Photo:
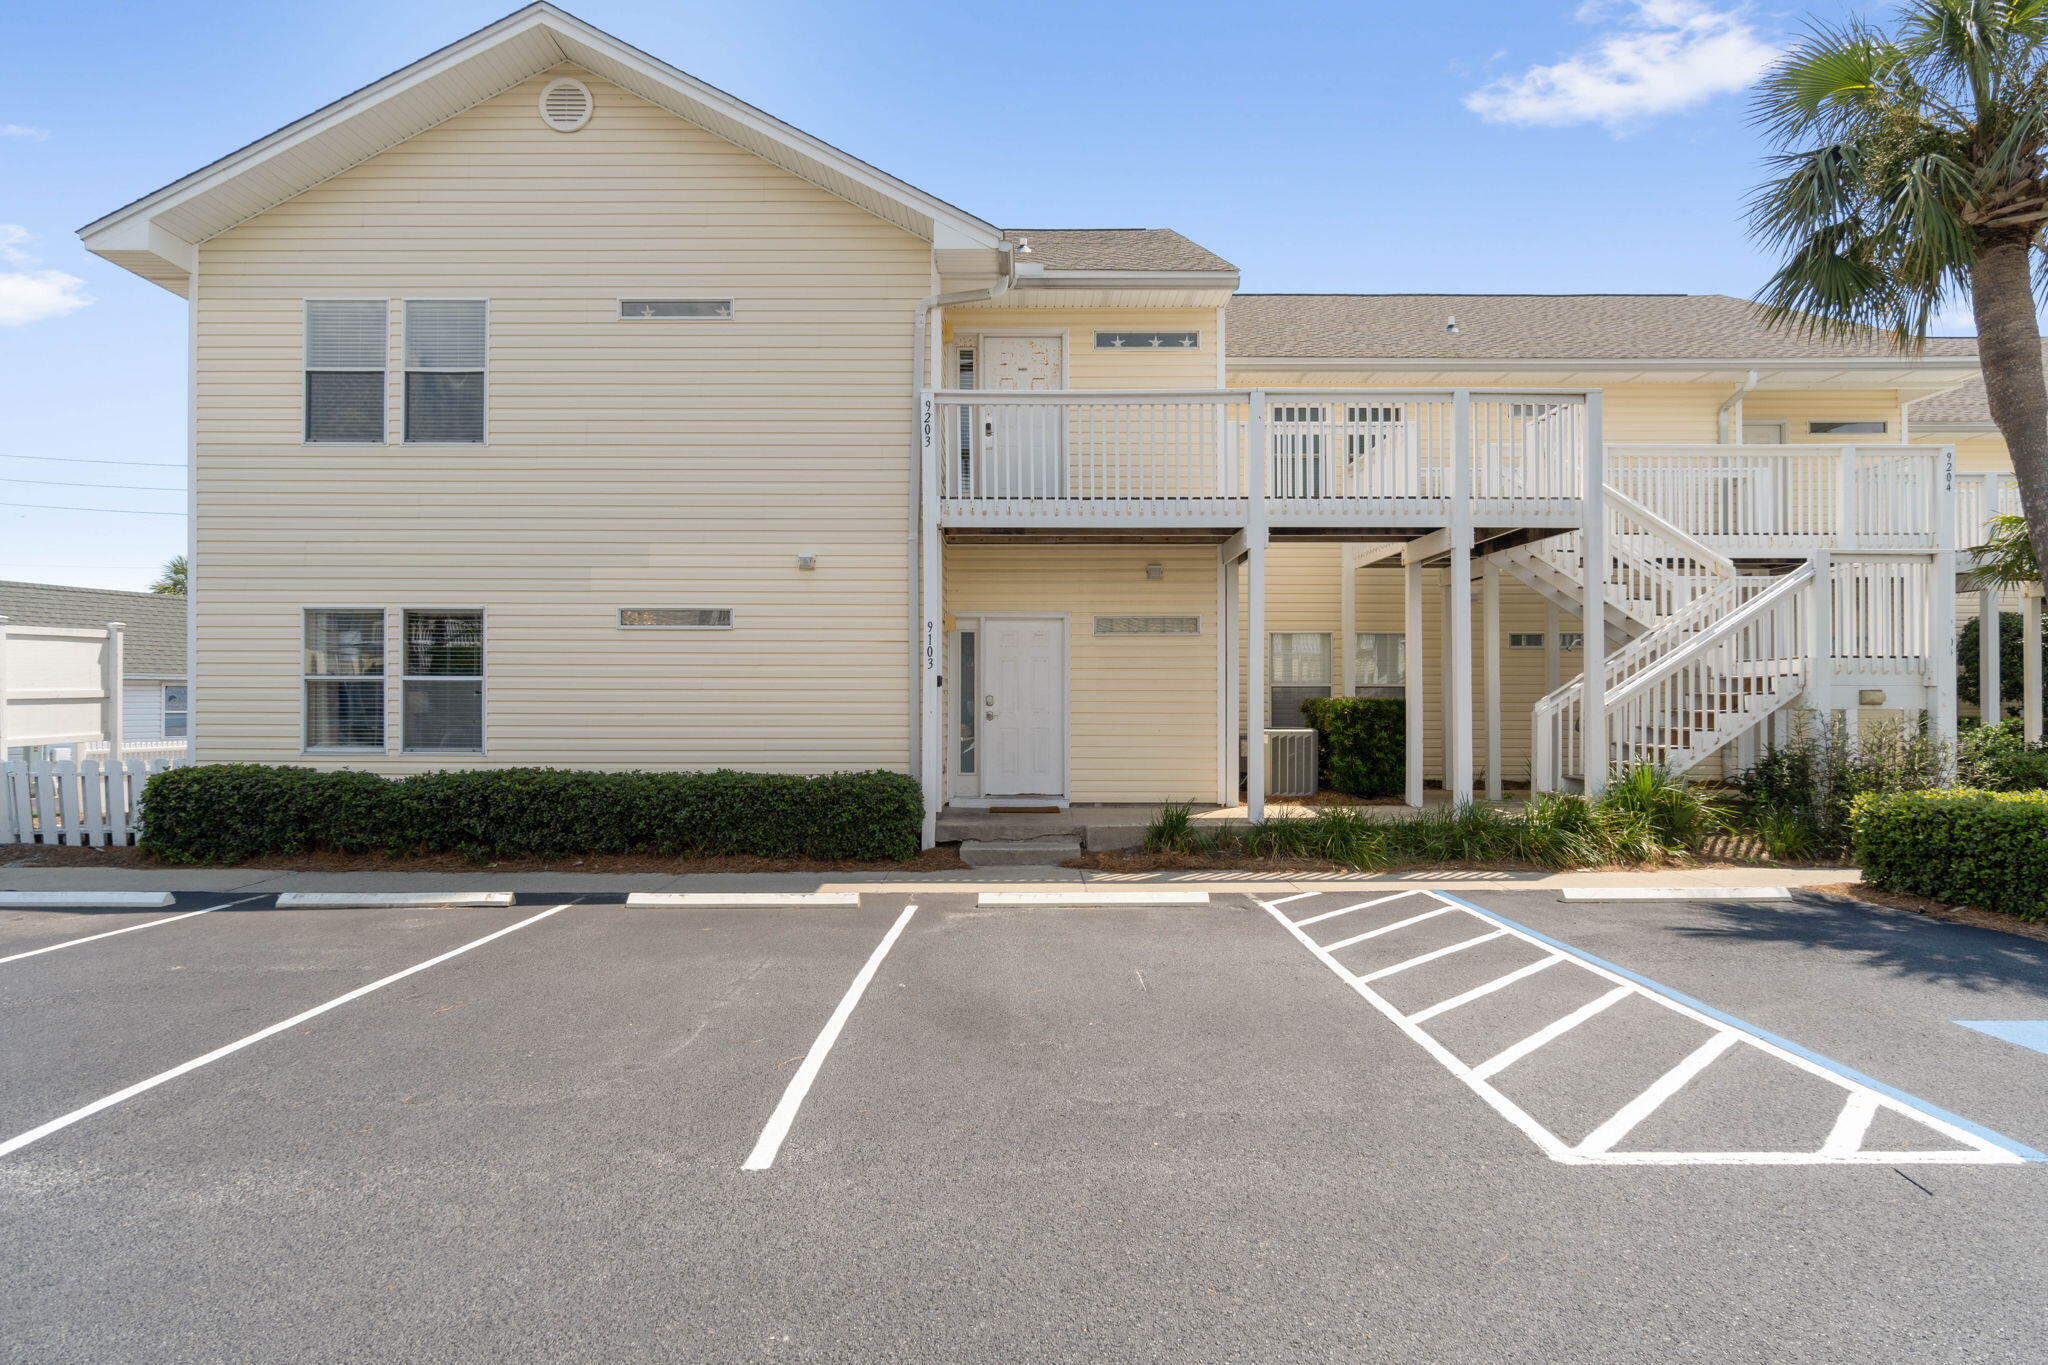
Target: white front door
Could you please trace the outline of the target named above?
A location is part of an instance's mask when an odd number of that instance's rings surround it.
[[[1066,690],[1066,625],[1061,618],[990,618],[983,621],[980,636],[980,760],[983,795],[994,797],[1028,796],[1065,797],[1066,780],[1065,694]]]
[[[983,405],[980,469],[976,471],[977,494],[986,497],[1057,497],[1063,494],[1065,463],[1064,416],[1057,406],[998,404]],[[1035,336],[990,335],[982,337],[979,355],[981,388],[1002,392],[1052,392],[1064,388],[1062,341],[1057,335]]]

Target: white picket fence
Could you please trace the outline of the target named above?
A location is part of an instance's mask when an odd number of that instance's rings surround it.
[[[11,761],[0,765],[0,840],[19,844],[126,845],[137,832],[140,796],[149,776],[190,763],[188,759],[169,757],[132,757],[117,761],[107,759]]]

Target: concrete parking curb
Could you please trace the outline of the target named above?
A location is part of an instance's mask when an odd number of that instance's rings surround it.
[[[1676,900],[1708,900],[1779,901],[1792,899],[1791,888],[1784,886],[1665,886],[1661,887],[1567,887],[1560,890],[1560,899],[1569,902],[1622,902]]]
[[[858,893],[746,893],[742,892],[658,893],[635,892],[627,895],[625,905],[635,908],[743,907],[765,907],[820,906],[857,907],[861,901]]]
[[[170,892],[71,891],[33,892],[29,891],[0,891],[0,907],[29,906],[40,908],[79,906],[128,908],[158,908],[171,906],[175,900]]]
[[[514,894],[508,892],[385,893],[367,892],[358,893],[333,892],[326,893],[286,892],[277,896],[276,904],[279,909],[302,908],[448,907],[511,908]]]

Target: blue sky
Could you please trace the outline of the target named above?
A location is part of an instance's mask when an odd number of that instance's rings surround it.
[[[1741,88],[1807,11],[1700,0],[1473,0],[1456,7],[1427,4],[1042,3],[965,12],[908,3],[656,3],[652,0],[573,0],[570,12],[1002,226],[1173,226],[1236,262],[1248,291],[1754,292],[1769,263],[1744,240],[1739,212],[1763,151],[1746,122]],[[216,1],[197,8],[130,3],[17,6],[7,22],[9,80],[0,87],[0,578],[141,588],[183,543],[184,302],[82,252],[76,227],[506,13],[511,0],[357,0],[346,7]]]

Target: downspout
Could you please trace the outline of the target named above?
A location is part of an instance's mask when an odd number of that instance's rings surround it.
[[[1746,395],[1755,388],[1759,380],[1758,371],[1751,370],[1726,401],[1719,407],[1717,415],[1717,435],[1719,444],[1739,444],[1743,400]]]
[[[992,286],[975,290],[928,294],[917,303],[914,314],[913,359],[913,424],[908,485],[907,548],[906,556],[910,682],[909,691],[909,734],[915,775],[922,777],[922,702],[923,698],[922,629],[924,614],[921,589],[923,445],[917,410],[922,389],[940,387],[934,368],[937,357],[929,337],[934,311],[950,306],[991,301],[1009,293],[1017,274],[1013,243],[1000,244],[999,278]]]

